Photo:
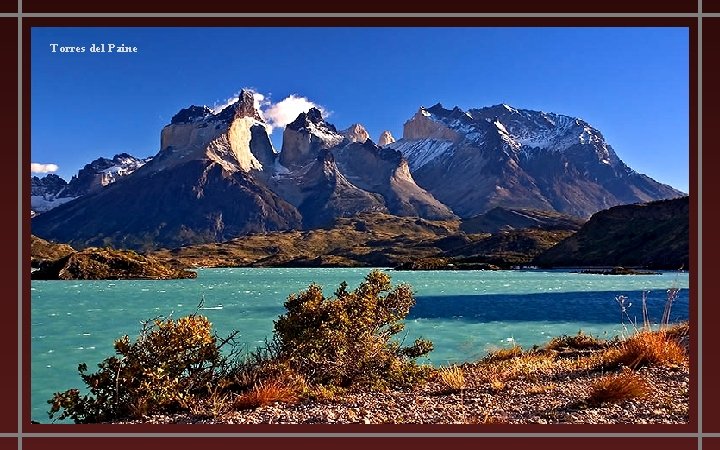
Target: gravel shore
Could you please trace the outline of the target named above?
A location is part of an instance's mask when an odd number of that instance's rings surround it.
[[[274,403],[249,410],[235,410],[228,408],[217,414],[181,414],[169,416],[152,416],[132,423],[165,423],[288,424],[336,423],[454,424],[478,423],[541,424],[571,423],[594,424],[681,424],[689,421],[689,363],[652,365],[631,371],[645,386],[645,396],[597,404],[590,401],[594,383],[601,378],[623,372],[623,367],[604,370],[591,363],[603,350],[586,352],[526,354],[500,361],[484,361],[460,366],[464,379],[464,388],[453,390],[438,376],[413,389],[378,392],[348,392],[320,401],[305,400],[296,404]]]

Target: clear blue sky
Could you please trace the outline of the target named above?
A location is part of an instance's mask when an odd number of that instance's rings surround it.
[[[469,108],[506,103],[518,108],[542,110],[581,117],[600,130],[622,159],[635,170],[688,192],[689,31],[682,28],[33,28],[31,53],[32,163],[57,164],[57,173],[67,180],[85,164],[98,157],[125,152],[141,157],[153,155],[159,150],[160,131],[178,110],[191,104],[220,104],[242,88],[252,88],[277,103],[292,94],[305,97],[331,113],[328,120],[341,130],[358,121],[366,127],[374,140],[387,128],[397,139],[402,136],[402,125],[421,105]],[[112,43],[138,47],[138,53],[89,53],[91,44]],[[52,42],[64,46],[86,46],[86,53],[51,53]],[[275,129],[271,138],[280,149],[282,129]]]

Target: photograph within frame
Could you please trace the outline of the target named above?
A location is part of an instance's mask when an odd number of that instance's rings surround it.
[[[187,117],[181,117],[177,119],[178,121],[177,125],[181,125],[193,123],[195,121],[202,121],[207,120],[207,117],[205,116],[206,112],[202,111],[200,112],[200,116],[197,116],[193,115],[196,111],[192,110],[185,110],[185,115],[189,116]],[[450,109],[445,109],[440,106],[440,108],[433,109],[431,109],[436,107],[423,108],[418,110],[417,113],[418,114],[423,117],[428,117],[432,116],[433,114],[440,115],[447,115],[448,117],[452,114],[454,110]],[[244,162],[249,164],[251,165],[247,167],[252,167],[252,165],[255,164],[255,161],[258,161],[262,167],[262,162],[259,161],[261,160],[254,153],[252,154],[256,157],[254,162],[251,158],[247,160],[242,161],[242,158],[238,158],[236,154],[236,159],[238,163],[242,163]],[[207,304],[203,304],[202,308],[215,308],[220,307],[225,308],[225,303],[220,304],[219,302],[215,302],[217,303]],[[337,155],[333,155],[333,157],[342,163],[340,164],[341,166],[343,162],[346,166],[351,166],[353,163],[349,159],[345,161],[340,161],[342,157]],[[290,192],[291,190],[286,186],[282,186],[278,188],[275,189],[279,190],[283,190],[284,189],[290,193],[288,195],[292,198],[294,194],[297,198],[297,194],[293,192]],[[283,101],[287,99],[289,99],[293,98],[291,94],[274,104],[271,103],[269,106],[270,108],[275,107]],[[330,104],[326,106],[335,114],[337,114],[336,117],[343,113],[340,111],[333,111],[333,105]],[[328,293],[332,291],[337,283],[332,284],[332,283],[326,286],[325,286]],[[284,299],[290,292],[286,292],[278,295],[278,302],[280,302],[280,299]],[[616,300],[612,297],[609,297],[608,299],[613,307],[618,308],[618,305],[613,303]],[[410,132],[411,133],[418,133],[427,132],[427,130],[412,130],[412,126]],[[109,172],[105,172],[113,175],[118,174],[119,174],[120,170],[113,172],[114,168]],[[44,161],[42,162],[38,162],[38,164],[53,164],[52,162],[48,161]],[[289,164],[293,164],[296,162],[299,166],[302,161],[298,160],[299,162],[295,161],[291,161],[287,163]],[[359,226],[361,227],[367,225],[358,225],[357,223],[353,223],[352,225],[355,229]],[[623,312],[623,308],[624,308],[623,304],[620,304],[620,308],[617,313],[619,313]],[[53,167],[36,167],[41,170],[46,170]],[[222,108],[217,111],[217,113],[212,113],[218,115],[222,114],[223,109]],[[94,363],[94,361],[87,361],[88,365],[88,366],[92,367]],[[299,97],[309,102],[313,102],[311,100],[306,97]],[[312,122],[312,118],[308,119],[310,123],[314,123],[314,125],[318,125],[319,122]],[[118,243],[110,241],[106,244],[109,245],[115,245]],[[488,119],[490,119],[490,120],[486,122],[490,124],[492,125],[493,123],[492,119],[496,118],[494,117]],[[689,300],[689,296],[688,299],[688,317],[690,317]],[[515,109],[507,105],[510,109],[505,109],[510,113],[512,113],[511,109]],[[39,142],[40,138],[38,137],[37,139],[33,138],[33,142]],[[195,307],[195,305],[187,305],[184,300],[183,305],[184,306],[188,306]],[[77,330],[81,333],[75,333],[81,335],[79,336],[84,336],[84,334],[81,330]],[[441,136],[439,137],[443,137],[448,141],[452,141],[452,139],[447,139],[447,136]],[[38,108],[34,107],[33,108],[33,114],[36,114],[35,113]],[[400,222],[400,226],[407,226],[404,222]],[[234,151],[236,150],[232,148],[232,144],[229,145],[230,149],[230,150]],[[509,336],[505,338],[508,338],[515,339],[515,336]],[[63,55],[73,57],[77,56],[81,56],[79,55]],[[326,130],[320,130],[324,132],[330,130],[329,126]],[[505,134],[510,135],[513,133],[507,133],[507,130],[505,130]],[[117,56],[132,56],[130,55],[114,55]],[[346,115],[344,120],[351,120],[353,119],[348,119]],[[48,314],[57,314],[57,312],[51,312]],[[324,117],[320,117],[323,119],[323,123],[327,123],[325,122]],[[201,292],[200,297],[202,297],[205,295]],[[430,116],[426,116],[423,112],[430,114],[428,115]],[[132,331],[131,329],[128,333],[132,335]],[[81,345],[77,345],[79,346],[75,348],[83,347],[85,347]],[[78,45],[75,47],[83,47],[82,45]],[[235,113],[237,109],[237,108],[231,112]],[[298,153],[302,156],[302,150]],[[433,178],[431,172],[431,175],[427,178]],[[303,203],[302,202],[298,202],[298,206]],[[498,104],[498,106],[504,105],[503,104],[503,103]],[[436,132],[438,130],[431,130],[432,132]],[[443,130],[440,130],[439,133],[443,133]],[[412,155],[412,150],[408,154]],[[122,182],[127,184],[127,180]],[[162,312],[158,314],[160,315],[164,315]],[[133,323],[137,323],[137,318]],[[303,285],[305,286],[308,284],[307,282]],[[131,52],[122,52],[125,53],[133,53]],[[172,122],[175,119],[171,119],[171,124]],[[146,215],[144,218],[149,219]],[[322,110],[318,109],[318,111],[322,112]],[[333,131],[337,132],[337,128]],[[387,200],[385,197],[385,201],[387,204]],[[286,125],[291,122],[288,122],[284,125]],[[33,158],[36,156],[33,153]],[[128,196],[124,194],[123,197],[124,197]],[[60,46],[60,44],[58,44],[58,49]],[[497,129],[501,129],[500,128],[496,126]],[[412,169],[412,162],[410,166]],[[368,184],[370,182],[364,181]],[[422,120],[419,116],[418,119]],[[62,55],[58,55],[62,57],[64,56]],[[56,72],[54,75],[58,75]],[[297,99],[298,97],[299,96],[294,97]],[[347,124],[351,125],[353,124],[349,123]],[[327,161],[323,161],[323,165],[325,162]],[[116,185],[120,187],[120,184]],[[484,264],[487,262],[481,262]],[[109,354],[106,351],[105,354]],[[475,105],[478,106],[483,106],[481,105]],[[33,163],[34,162],[36,161],[33,159]],[[488,267],[482,267],[485,268],[490,268]],[[355,286],[356,285],[357,285],[357,280],[356,282]],[[505,126],[501,124],[504,128]],[[161,153],[162,151],[164,149],[161,149]],[[78,179],[80,178],[78,174]],[[182,110],[179,112],[182,113]],[[106,169],[101,169],[104,170],[108,170]],[[218,106],[222,106],[224,105],[220,105]],[[503,135],[501,134],[501,136],[505,136]],[[190,153],[186,154],[190,155]],[[316,156],[318,155],[314,155],[312,156]],[[688,277],[688,281],[689,283],[689,279]],[[146,288],[142,288],[140,289],[144,289]],[[196,292],[196,296],[197,298],[197,294]],[[636,306],[637,308],[637,304],[636,302]],[[216,155],[213,156],[217,156],[217,153]],[[225,167],[222,168],[226,169]],[[109,286],[108,284],[106,287]],[[36,65],[33,66],[36,67]],[[375,91],[372,92],[375,93]],[[99,52],[102,53],[104,52]],[[246,87],[248,86],[243,86]],[[460,111],[463,112],[465,111]],[[307,119],[307,114],[306,117]],[[406,117],[407,118],[410,116]],[[34,124],[33,127],[34,129]],[[585,126],[584,124],[583,127]],[[179,128],[181,127],[176,127]],[[300,128],[302,127],[297,127]],[[252,135],[251,138],[252,140]],[[305,200],[304,198],[303,201]],[[454,207],[453,210],[455,209]],[[656,289],[658,288],[653,288]],[[147,318],[150,316],[146,317]]]

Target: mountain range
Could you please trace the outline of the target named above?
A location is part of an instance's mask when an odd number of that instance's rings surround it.
[[[120,178],[130,174],[150,160],[149,158],[139,159],[126,153],[116,154],[113,158],[99,158],[86,165],[68,182],[53,173],[40,178],[34,175],[31,179],[31,217],[44,212],[82,196],[96,192]]]
[[[255,107],[252,92],[242,91],[237,101],[217,112],[203,106],[191,106],[178,112],[162,130],[160,152],[145,161],[123,155],[94,161],[64,187],[57,177],[33,178],[33,197],[70,199],[32,219],[32,233],[41,237],[70,244],[77,248],[110,245],[121,248],[146,249],[225,241],[244,235],[284,230],[314,229],[331,226],[339,218],[371,213],[436,220],[466,219],[485,214],[497,207],[550,211],[585,219],[597,211],[616,205],[678,197],[683,193],[636,172],[623,163],[599,131],[582,120],[563,115],[518,109],[505,105],[463,111],[458,108],[422,107],[404,124],[403,137],[397,141],[386,131],[375,145],[360,123],[339,131],[314,108],[302,113],[284,129],[281,152],[274,150],[263,117]],[[111,169],[121,167],[120,160],[128,161],[127,170]]]

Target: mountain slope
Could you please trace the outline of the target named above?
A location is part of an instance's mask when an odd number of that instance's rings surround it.
[[[110,159],[101,157],[84,166],[76,175],[72,177],[69,183],[57,175],[49,174],[41,178],[35,176],[31,177],[31,218],[84,195],[95,192],[125,176],[129,175],[151,159],[140,159],[126,153],[120,153]]]
[[[681,268],[689,269],[689,196],[676,199],[657,201],[643,204],[625,205],[614,207],[596,214],[574,235],[566,239],[537,257],[535,261],[538,265],[555,267],[602,266],[622,266],[677,270]]]

